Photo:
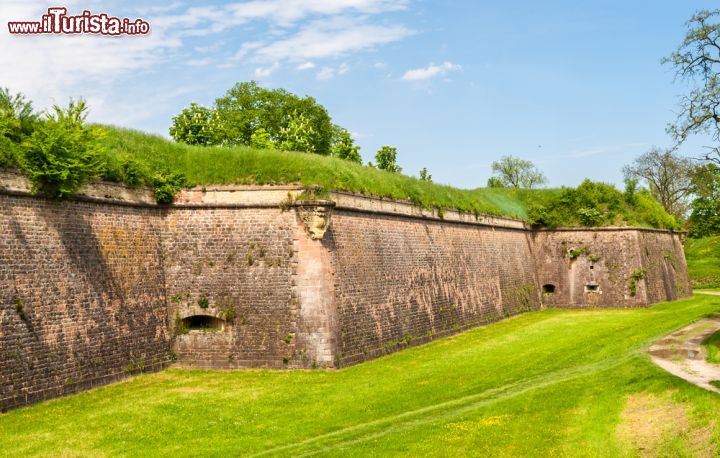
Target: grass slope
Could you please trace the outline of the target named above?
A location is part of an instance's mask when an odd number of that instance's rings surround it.
[[[707,349],[707,361],[716,364],[720,364],[720,330],[710,336],[703,342],[703,346]]]
[[[685,252],[690,276],[694,288],[699,289],[716,288],[720,288],[720,236],[716,236],[699,239],[688,239],[685,243]]]
[[[328,191],[340,190],[411,201],[426,208],[455,209],[465,212],[507,216],[526,219],[529,207],[534,204],[546,204],[562,192],[558,189],[527,190],[515,189],[481,188],[468,190],[423,181],[413,177],[386,172],[335,158],[311,154],[252,149],[247,147],[201,147],[175,143],[160,137],[132,130],[103,126],[105,132],[106,159],[110,171],[105,178],[123,181],[123,166],[129,161],[139,165],[143,175],[150,176],[154,172],[169,167],[185,175],[188,180],[198,185],[225,184],[299,184]],[[655,227],[671,227],[677,223],[651,198],[639,194],[637,205],[633,208],[626,205],[610,224]],[[563,225],[577,225],[576,221],[565,221]]]
[[[5,454],[18,456],[133,455],[211,455],[218,456],[261,455],[282,456],[309,454],[335,456],[400,455],[431,456],[632,456],[638,454],[681,456],[716,452],[720,434],[720,396],[694,387],[652,365],[644,351],[650,342],[710,313],[720,311],[720,297],[706,295],[638,310],[548,311],[531,313],[339,371],[231,371],[221,372],[174,370],[135,377],[125,382],[0,415],[0,440]]]

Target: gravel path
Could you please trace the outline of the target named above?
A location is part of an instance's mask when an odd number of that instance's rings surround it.
[[[720,388],[712,385],[711,381],[720,381],[720,366],[706,362],[706,350],[702,347],[702,343],[706,338],[720,329],[720,316],[714,316],[697,322],[670,335],[654,343],[649,350],[652,361],[657,365],[672,374],[682,378],[698,386],[708,390],[720,393]],[[704,294],[720,295],[716,292],[709,292]]]

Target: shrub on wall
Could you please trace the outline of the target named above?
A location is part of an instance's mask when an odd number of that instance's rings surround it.
[[[190,187],[191,185],[187,180],[183,174],[168,170],[154,174],[152,183],[156,200],[159,203],[170,203],[173,201],[175,194],[183,188]]]
[[[52,199],[61,199],[73,195],[88,181],[100,175],[102,168],[99,141],[100,133],[99,129],[86,125],[87,107],[83,100],[69,102],[68,108],[62,108],[56,105],[38,125],[26,143],[26,148],[20,163],[21,167],[28,175],[34,192],[40,192]]]
[[[528,212],[528,219],[531,224],[551,228],[562,226],[584,226],[593,227],[611,225],[635,225],[662,228],[679,228],[680,224],[673,216],[669,215],[647,190],[632,190],[632,199],[611,185],[586,180],[576,188],[562,188],[558,193],[534,194]]]

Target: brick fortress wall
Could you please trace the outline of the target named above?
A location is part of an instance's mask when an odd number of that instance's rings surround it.
[[[302,190],[297,187],[249,187],[183,191],[169,208],[155,205],[150,191],[99,183],[88,188],[77,200],[56,204],[29,195],[26,179],[17,174],[2,172],[0,182],[0,410],[101,385],[139,371],[158,370],[174,362],[185,367],[222,368],[253,367],[282,368],[342,367],[546,305],[561,307],[638,307],[691,294],[680,236],[672,232],[632,229],[529,231],[520,220],[446,212],[442,217],[407,203],[340,193],[330,195],[330,201],[292,202]],[[630,277],[640,270],[642,274],[630,291]]]

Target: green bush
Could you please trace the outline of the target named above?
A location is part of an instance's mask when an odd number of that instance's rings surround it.
[[[182,173],[172,171],[168,169],[156,173],[153,178],[152,184],[154,191],[155,198],[158,203],[172,203],[173,200],[176,193],[182,189],[191,186],[191,185]]]
[[[384,145],[375,155],[376,162],[379,169],[394,173],[401,173],[402,169],[397,163],[397,148],[386,145]]]
[[[621,192],[611,185],[586,180],[576,188],[563,188],[557,192],[529,194],[525,193],[520,195],[529,203],[528,220],[532,225],[554,228],[561,226],[587,226],[630,225],[680,229],[680,223],[666,212],[647,190]]]
[[[0,168],[9,168],[18,166],[23,153],[22,143],[31,135],[38,121],[37,116],[33,111],[31,103],[25,100],[23,96],[19,94],[13,95],[5,88],[0,88]]]
[[[27,142],[23,157],[20,162],[22,169],[27,173],[32,185],[33,192],[40,192],[52,199],[62,199],[73,195],[86,183],[101,174],[103,166],[100,156],[101,149],[99,141],[102,132],[97,128],[85,125],[87,108],[83,99],[76,102],[71,101],[67,108],[62,108],[56,105],[37,126]]]
[[[170,136],[177,141],[193,145],[201,145],[205,146],[217,143],[217,118],[214,111],[192,102],[189,107],[184,109],[177,116],[173,117],[172,124],[169,131]]]
[[[355,145],[352,135],[345,129],[339,126],[334,126],[333,128],[334,136],[331,151],[332,155],[341,159],[345,159],[358,164],[362,164],[362,159],[359,152],[360,146]]]

